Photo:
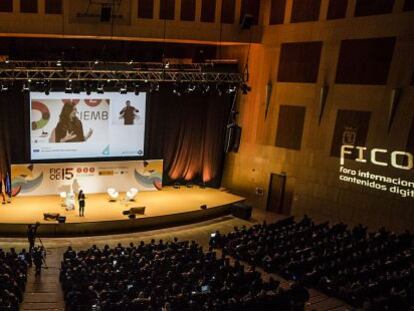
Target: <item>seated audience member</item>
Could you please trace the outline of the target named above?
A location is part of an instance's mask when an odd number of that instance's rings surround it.
[[[0,249],[0,310],[19,310],[19,305],[22,301],[27,279],[27,273],[28,263],[26,257],[27,252],[23,249],[21,253],[17,254],[14,248],[11,248],[9,252],[6,252],[2,249]]]
[[[64,253],[60,275],[67,310],[89,310],[93,308],[100,310],[181,310],[291,310],[293,305],[298,311],[307,298],[298,286],[285,290],[281,290],[277,281],[264,282],[254,267],[246,268],[237,261],[232,265],[228,257],[217,258],[215,252],[209,251],[204,253],[202,248],[194,241],[179,241],[175,239],[171,242],[157,241],[153,240],[147,244],[141,242],[137,245],[131,243],[127,248],[120,244],[113,248],[106,245],[101,249],[95,246],[83,251],[74,252],[71,248]]]
[[[302,303],[309,298],[305,291],[303,285],[315,287],[325,292],[329,295],[333,295],[356,307],[364,306],[370,310],[408,310],[414,306],[414,300],[412,295],[414,288],[414,256],[413,235],[408,232],[397,234],[381,228],[376,232],[368,233],[367,228],[361,225],[350,229],[343,223],[332,225],[327,222],[316,225],[306,214],[303,219],[296,223],[291,217],[272,224],[265,223],[246,229],[235,228],[233,232],[226,235],[216,234],[210,241],[210,245],[220,248],[227,254],[255,266],[259,266],[269,272],[276,272],[286,278],[301,281],[291,289],[294,296],[295,306],[302,308]],[[216,236],[220,237],[218,242]]]

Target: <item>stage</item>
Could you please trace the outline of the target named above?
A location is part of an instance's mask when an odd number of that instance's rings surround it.
[[[74,211],[66,211],[59,196],[30,196],[13,198],[12,203],[0,206],[0,235],[18,236],[25,235],[27,224],[40,222],[39,233],[44,236],[88,235],[136,231],[150,229],[200,221],[207,219],[221,216],[230,212],[230,205],[244,200],[244,198],[219,189],[195,187],[191,188],[183,187],[176,189],[172,187],[165,187],[160,191],[154,191],[140,192],[134,201],[127,202],[123,200],[125,193],[121,193],[118,201],[110,203],[108,194],[104,193],[94,194],[86,194],[85,217],[78,216],[78,205]],[[44,221],[43,213],[58,213],[62,216],[66,216],[66,224],[60,224],[55,221]],[[137,219],[130,219],[122,213],[131,208],[145,206],[145,215],[136,215]],[[208,205],[206,210],[199,209],[202,204]]]

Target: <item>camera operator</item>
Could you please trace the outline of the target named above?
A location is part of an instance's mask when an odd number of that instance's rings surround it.
[[[36,236],[37,234],[37,230],[40,225],[39,221],[38,223],[37,221],[36,224],[29,224],[27,230],[27,236],[29,244],[29,253],[32,252],[33,249],[35,245]]]

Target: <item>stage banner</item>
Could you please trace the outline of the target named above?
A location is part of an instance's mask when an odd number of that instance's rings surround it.
[[[26,164],[12,165],[11,173],[12,177],[11,184],[13,196],[57,195],[62,192],[68,192],[72,191],[77,192],[80,188],[86,193],[106,193],[108,188],[113,188],[119,192],[125,192],[132,188],[136,188],[141,191],[153,191],[162,189],[163,160],[141,160],[137,161],[109,162],[67,163],[35,164]]]

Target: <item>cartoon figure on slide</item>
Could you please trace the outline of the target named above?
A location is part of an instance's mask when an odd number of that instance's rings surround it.
[[[88,133],[85,135],[83,130],[83,126],[81,120],[77,116],[77,110],[75,105],[71,103],[65,103],[60,114],[58,122],[54,132],[55,136],[55,142],[59,143],[68,142],[84,142],[88,140],[93,134],[93,130],[89,129]]]

